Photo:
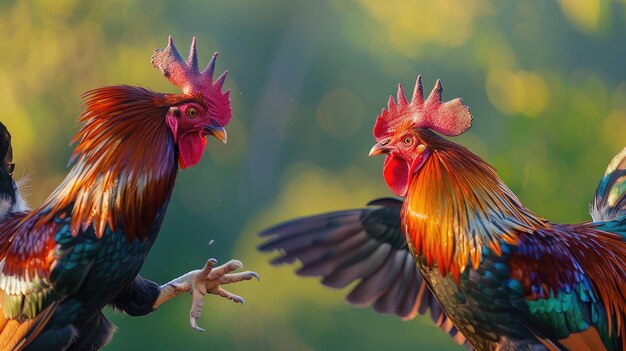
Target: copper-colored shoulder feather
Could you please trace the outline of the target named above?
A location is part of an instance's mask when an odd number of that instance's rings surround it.
[[[127,86],[111,86],[90,91],[85,94],[85,110],[79,120],[85,124],[73,140],[77,144],[72,159],[74,164],[64,181],[52,194],[43,205],[31,214],[30,218],[42,224],[53,219],[55,215],[72,205],[72,234],[76,235],[93,224],[98,236],[102,236],[107,224],[113,231],[121,226],[128,239],[143,238],[158,212],[169,197],[176,174],[175,150],[171,135],[165,123],[165,115],[169,106],[191,97],[184,95],[164,95],[142,88]]]

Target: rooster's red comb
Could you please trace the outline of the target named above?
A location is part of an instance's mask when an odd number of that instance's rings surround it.
[[[426,100],[424,100],[421,75],[418,75],[411,102],[408,102],[401,85],[398,85],[397,104],[390,95],[387,110],[383,109],[377,119],[374,129],[374,135],[377,140],[389,137],[400,127],[427,128],[447,136],[457,136],[469,129],[472,122],[472,116],[467,106],[463,104],[462,99],[458,98],[444,103],[441,96],[442,90],[441,80],[437,80],[434,88]]]
[[[226,70],[215,82],[213,79],[216,61],[218,54],[216,51],[213,56],[203,71],[199,71],[196,48],[196,37],[193,37],[188,59],[186,62],[176,48],[173,41],[172,36],[169,36],[167,48],[163,49],[156,49],[152,57],[151,62],[154,67],[159,69],[170,82],[179,87],[186,94],[201,94],[205,99],[214,100],[225,103],[230,107],[230,102],[229,98],[230,90],[223,93],[221,90],[228,73]]]

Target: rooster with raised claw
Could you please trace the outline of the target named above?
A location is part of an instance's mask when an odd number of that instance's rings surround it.
[[[592,208],[592,221],[578,224],[557,224],[544,219],[526,208],[500,179],[492,167],[467,149],[443,137],[457,136],[470,128],[473,117],[460,98],[442,103],[439,80],[426,100],[423,96],[421,78],[419,77],[410,103],[399,85],[396,103],[390,96],[387,110],[383,109],[374,126],[375,145],[369,155],[386,154],[383,177],[391,190],[403,199],[379,199],[360,209],[341,211],[290,221],[266,230],[260,234],[270,239],[259,248],[264,251],[281,250],[283,254],[274,260],[275,264],[302,261],[301,276],[322,276],[324,285],[340,288],[360,279],[346,299],[361,306],[373,304],[374,309],[383,313],[394,313],[407,320],[430,309],[433,320],[459,343],[480,350],[626,350],[626,148],[611,161],[597,189]]]
[[[222,285],[258,278],[255,272],[231,273],[243,266],[236,259],[216,268],[216,260],[210,259],[202,269],[190,272],[164,285],[142,278],[138,273],[160,230],[172,192],[179,167],[184,168],[195,165],[201,160],[209,134],[226,143],[226,127],[232,115],[228,91],[222,92],[226,72],[215,81],[213,77],[217,52],[203,71],[199,72],[194,37],[188,61],[183,60],[170,37],[167,49],[155,51],[151,61],[171,82],[181,88],[183,94],[164,94],[137,87],[121,85],[100,88],[85,93],[85,109],[80,118],[83,126],[74,139],[76,145],[69,174],[43,204],[31,211],[14,205],[19,194],[11,176],[13,168],[10,139],[2,135],[0,180],[2,201],[10,204],[0,215],[0,350],[97,350],[107,345],[115,328],[100,311],[108,305],[134,316],[149,314],[166,301],[184,292],[192,294],[191,325],[197,330],[204,294],[215,294],[243,304],[244,299],[223,289]]]

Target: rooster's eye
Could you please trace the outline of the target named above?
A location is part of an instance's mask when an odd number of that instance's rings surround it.
[[[413,143],[413,138],[410,136],[405,136],[403,140],[403,143],[407,146],[411,146]]]
[[[194,118],[196,117],[198,113],[196,109],[194,108],[190,108],[187,110],[187,114],[189,118]]]

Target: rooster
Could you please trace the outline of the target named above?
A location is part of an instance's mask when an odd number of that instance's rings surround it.
[[[242,303],[242,298],[223,289],[222,285],[259,277],[255,272],[230,273],[242,267],[241,262],[234,260],[216,268],[216,259],[209,259],[204,268],[190,272],[164,285],[142,278],[138,273],[161,227],[179,168],[196,165],[202,157],[208,134],[226,143],[226,126],[232,115],[228,91],[221,91],[227,72],[213,81],[217,52],[202,73],[198,68],[195,37],[192,42],[188,62],[183,61],[170,36],[167,49],[155,51],[151,61],[171,82],[181,88],[183,94],[164,94],[137,87],[121,85],[100,88],[85,93],[85,109],[80,118],[83,126],[73,141],[76,145],[69,174],[43,204],[32,210],[10,206],[1,214],[0,229],[0,350],[96,350],[106,345],[115,329],[100,311],[108,305],[133,316],[148,315],[166,301],[184,292],[192,294],[190,323],[196,330],[205,293],[214,294]],[[19,194],[11,177],[13,168],[10,138],[5,130],[0,149],[4,161],[0,170],[2,197],[12,205]]]
[[[442,88],[440,80],[425,100],[419,75],[410,103],[399,84],[396,102],[392,96],[378,117],[374,128],[375,144],[369,155],[386,154],[383,176],[391,191],[404,199],[389,198],[374,200],[365,208],[329,213],[290,221],[265,230],[260,235],[271,238],[259,247],[262,251],[281,250],[283,254],[272,261],[276,264],[302,261],[301,276],[323,276],[322,284],[338,289],[360,279],[347,298],[349,302],[362,306],[373,304],[374,309],[382,313],[394,313],[407,320],[430,309],[433,320],[459,343],[478,350],[626,350],[626,148],[611,161],[597,189],[591,212],[593,221],[576,224],[557,224],[542,218],[523,206],[490,165],[467,149],[443,137],[457,136],[470,128],[473,116],[461,99],[442,102]]]

